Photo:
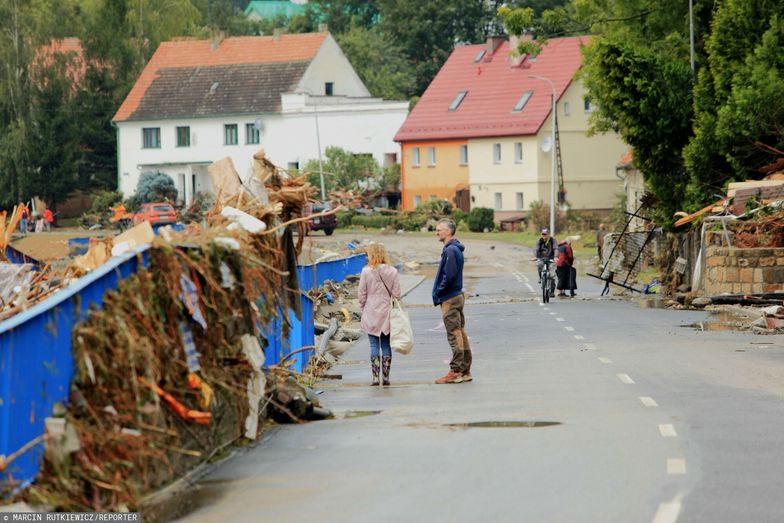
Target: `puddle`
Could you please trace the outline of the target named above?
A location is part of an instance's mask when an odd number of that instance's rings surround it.
[[[689,324],[680,325],[680,327],[691,328],[700,331],[721,331],[744,330],[748,328],[749,318],[729,311],[719,311],[712,313],[708,320],[696,322]]]
[[[444,425],[448,427],[465,428],[534,428],[552,426],[561,424],[560,422],[548,421],[483,421],[481,422],[455,423],[447,424]]]
[[[640,308],[647,309],[663,309],[667,307],[664,304],[664,299],[660,298],[647,298],[638,300],[638,304]]]
[[[342,415],[342,419],[348,419],[366,417],[380,414],[383,411],[379,410],[353,410],[351,411],[347,411]]]

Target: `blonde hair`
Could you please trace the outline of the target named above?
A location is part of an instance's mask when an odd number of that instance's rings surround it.
[[[388,254],[383,244],[377,243],[373,243],[368,245],[366,250],[367,256],[367,265],[373,268],[377,267],[382,264],[392,265]]]

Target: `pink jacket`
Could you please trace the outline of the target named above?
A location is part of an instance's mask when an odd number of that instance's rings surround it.
[[[359,301],[362,308],[361,327],[364,332],[376,336],[390,333],[390,294],[396,298],[400,298],[401,292],[398,274],[396,268],[386,265],[381,265],[374,269],[368,266],[364,267],[361,273],[358,295]]]

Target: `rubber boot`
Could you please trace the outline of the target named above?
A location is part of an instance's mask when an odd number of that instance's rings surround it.
[[[389,377],[390,373],[391,362],[392,360],[391,356],[382,358],[382,369],[383,385],[387,386],[390,385]]]
[[[379,385],[380,358],[376,357],[371,359],[372,382],[371,385],[375,386]]]

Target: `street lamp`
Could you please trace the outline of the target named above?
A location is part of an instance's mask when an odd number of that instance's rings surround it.
[[[552,162],[551,171],[551,186],[550,209],[550,233],[551,237],[555,237],[555,212],[556,190],[556,141],[555,141],[557,121],[556,114],[556,92],[553,84],[551,80],[542,76],[532,75],[527,75],[528,78],[547,82],[551,88],[552,94],[552,116],[553,122],[552,126],[551,151]]]
[[[315,125],[317,142],[318,156],[320,180],[321,192],[321,199],[324,203],[326,200],[325,184],[324,180],[322,154],[320,143],[320,136],[318,118],[317,103],[313,103],[314,111]],[[313,98],[314,95],[311,90],[306,88],[299,88],[296,92],[300,94],[304,92]]]

